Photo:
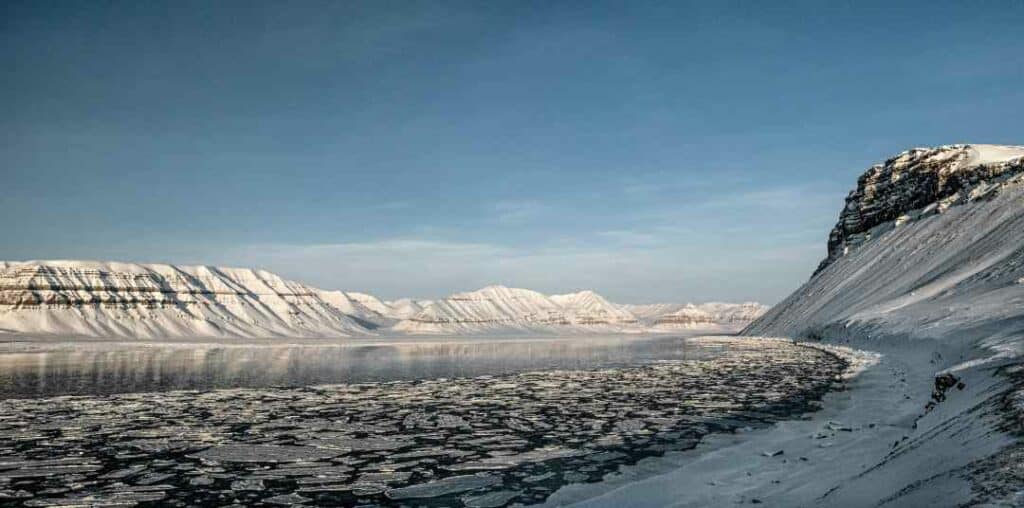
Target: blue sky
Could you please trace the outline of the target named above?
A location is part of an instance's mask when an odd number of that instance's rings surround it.
[[[960,142],[1024,144],[1023,2],[694,2],[71,2],[31,1],[0,4],[0,210],[0,259],[78,258],[258,266],[322,287],[370,291],[385,297],[435,297],[496,282],[554,292],[593,288],[618,301],[755,300],[773,303],[803,282],[824,254],[827,234],[856,178],[866,167],[906,148]]]

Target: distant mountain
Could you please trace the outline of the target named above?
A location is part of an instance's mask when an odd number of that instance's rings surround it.
[[[688,305],[684,303],[657,303],[655,304],[620,304],[619,307],[633,314],[642,323],[650,325],[654,323],[659,317],[678,311]]]
[[[567,309],[547,296],[535,291],[494,285],[476,291],[459,293],[435,301],[413,316],[400,322],[393,328],[397,331],[412,333],[470,333],[490,331],[501,329],[528,331],[551,326],[564,326],[572,324]]]
[[[431,300],[415,300],[406,298],[386,302],[389,309],[389,317],[393,317],[397,319],[407,319],[422,311],[425,307],[433,303]]]
[[[543,333],[656,332],[682,328],[721,331],[736,331],[766,311],[767,307],[754,303],[737,304],[715,303],[697,305],[689,304],[620,305],[612,303],[594,291],[586,290],[574,293],[548,296],[531,290],[498,286],[489,286],[476,291],[455,294],[425,306],[422,311],[394,326],[395,331],[414,334],[459,334],[504,332]]]
[[[118,338],[205,337],[344,337],[367,334],[368,329],[361,321],[371,312],[339,297],[280,277],[267,271],[233,268],[79,261],[28,261],[24,262],[0,262],[0,331],[93,336]]]
[[[710,325],[741,328],[764,314],[770,307],[755,302],[740,303],[710,302],[702,304],[671,304],[621,305],[620,308],[633,313],[641,323],[659,328],[692,328]]]
[[[82,261],[28,261],[24,262],[0,262],[0,333],[7,332],[143,339],[183,337],[322,337],[327,338],[400,334],[447,334],[458,335],[504,333],[540,334],[635,333],[667,331],[680,328],[732,331],[745,325],[765,309],[757,304],[669,304],[650,306],[616,305],[592,290],[549,296],[532,290],[494,286],[455,294],[437,301],[404,299],[386,302],[370,294],[314,288],[256,269]]]
[[[592,325],[608,324],[617,325],[638,323],[637,317],[629,311],[609,302],[602,296],[591,290],[585,290],[574,293],[550,296],[551,300],[570,310],[570,321],[577,324]]]

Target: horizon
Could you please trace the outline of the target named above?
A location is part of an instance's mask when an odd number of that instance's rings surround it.
[[[81,259],[259,268],[320,288],[364,292],[386,299],[434,299],[496,283],[553,294],[590,289],[616,303],[757,302],[772,305],[805,282],[826,252],[826,240],[856,179],[867,168],[911,147],[962,143],[1023,144],[1024,130],[1014,113],[1024,109],[1020,29],[1024,4],[1008,2],[991,9],[926,2],[768,5],[595,3],[586,5],[364,2],[303,4],[167,2],[111,5],[8,1],[0,35],[5,166],[0,204],[14,219],[0,224],[0,259]]]

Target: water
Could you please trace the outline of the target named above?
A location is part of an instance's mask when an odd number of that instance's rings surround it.
[[[0,362],[4,399],[0,399],[0,499],[11,506],[181,506],[307,504],[327,506],[499,506],[542,503],[555,491],[568,484],[597,482],[624,465],[694,447],[705,435],[761,426],[810,410],[844,367],[843,361],[825,352],[780,341],[719,338],[578,338],[564,339],[418,341],[234,345],[212,344],[10,343],[3,346]]]
[[[0,343],[0,398],[163,391],[179,389],[209,389],[243,387],[296,386],[509,374],[529,370],[576,369],[636,365],[656,360],[700,359],[722,354],[721,348],[694,344],[679,336],[647,338],[636,337],[436,339],[377,341],[353,340],[338,344],[309,343],[301,344],[278,343],[244,344],[201,343],[151,344],[104,342],[70,343]]]

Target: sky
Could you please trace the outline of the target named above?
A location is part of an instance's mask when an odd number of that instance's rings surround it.
[[[554,293],[591,288],[618,302],[778,301],[805,281],[825,253],[826,238],[860,172],[907,148],[964,142],[1024,144],[1024,2],[549,2],[510,1],[76,2],[0,2],[0,259],[93,259],[260,267],[323,288],[367,291],[385,298],[434,298],[495,283]]]

